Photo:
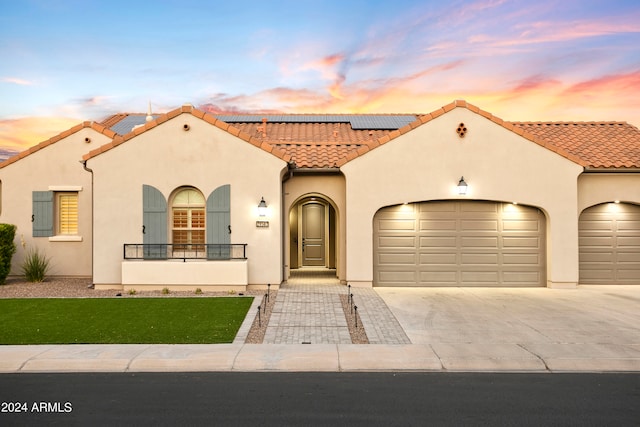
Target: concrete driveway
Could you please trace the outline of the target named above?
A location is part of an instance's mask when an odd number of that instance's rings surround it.
[[[458,365],[472,366],[472,359],[498,358],[506,354],[517,358],[520,352],[524,359],[533,356],[544,362],[549,369],[572,370],[586,358],[591,360],[591,369],[598,369],[598,360],[609,369],[630,370],[637,369],[640,356],[640,286],[580,286],[575,289],[524,288],[375,288],[400,323],[413,344],[425,344],[430,346],[447,367],[454,368]]]

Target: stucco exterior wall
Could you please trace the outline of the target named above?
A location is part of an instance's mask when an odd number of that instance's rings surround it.
[[[170,261],[156,261],[152,263],[144,261],[123,261],[122,266],[122,283],[124,290],[159,290],[169,287],[182,291],[186,290],[193,291],[197,289],[215,291],[244,291],[248,283],[248,260],[241,260],[219,261],[215,262],[203,261],[194,261],[184,262],[177,260]]]
[[[346,263],[346,253],[344,249],[346,244],[346,217],[345,180],[342,174],[302,174],[293,176],[284,183],[284,213],[286,218],[284,235],[285,249],[285,272],[287,276],[291,267],[290,250],[291,243],[289,238],[291,231],[288,219],[292,207],[300,200],[308,196],[317,196],[323,198],[332,204],[336,212],[336,263],[337,277],[345,281]]]
[[[91,252],[92,240],[91,207],[92,194],[91,183],[91,174],[85,171],[80,161],[86,152],[110,141],[108,137],[92,129],[87,127],[0,169],[1,195],[0,222],[13,224],[17,226],[15,242],[17,249],[12,261],[11,275],[22,275],[21,268],[26,252],[30,249],[37,248],[51,260],[51,268],[49,274],[53,276],[91,276]],[[52,237],[32,237],[32,191],[58,190],[63,188],[73,188],[78,190],[78,235],[72,238]],[[90,142],[86,143],[85,138],[89,138]]]
[[[640,174],[604,173],[583,173],[578,180],[578,191],[579,197],[578,212],[580,213],[585,209],[592,206],[603,203],[617,201],[640,204]]]
[[[346,178],[347,227],[346,244],[347,281],[354,284],[370,285],[373,279],[373,216],[380,208],[407,202],[450,199],[484,200],[515,202],[541,208],[547,217],[547,281],[550,286],[574,286],[578,281],[578,232],[576,207],[578,203],[577,177],[583,171],[582,167],[544,148],[465,108],[456,108],[451,111],[349,162],[341,168]],[[462,196],[457,195],[456,186],[462,175],[469,186],[468,195]],[[464,138],[459,137],[455,129],[463,122],[468,131]]]
[[[142,188],[145,184],[157,188],[168,201],[172,192],[182,186],[194,186],[206,197],[220,185],[231,184],[230,206],[232,235],[230,243],[247,243],[248,280],[251,285],[279,284],[282,280],[281,211],[281,178],[286,162],[190,114],[181,114],[88,161],[88,166],[94,170],[95,213],[94,282],[98,285],[120,285],[124,243],[143,243],[142,224],[143,219]],[[262,196],[270,207],[267,219],[270,223],[269,228],[256,228],[257,206]],[[188,131],[183,130],[186,123]]]

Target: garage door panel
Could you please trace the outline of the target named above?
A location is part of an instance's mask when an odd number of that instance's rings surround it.
[[[422,231],[451,231],[457,229],[457,225],[456,221],[452,220],[419,220],[419,229]]]
[[[468,219],[466,220],[461,220],[460,227],[462,231],[466,231],[473,230],[471,231],[480,230],[498,231],[498,220],[474,220]]]
[[[379,230],[382,231],[394,230],[402,231],[400,230],[409,231],[415,231],[415,220],[411,219],[400,220],[396,219],[383,219],[379,221]]]
[[[519,271],[515,272],[503,272],[503,276],[502,278],[503,282],[508,283],[514,285],[531,285],[536,286],[541,280],[540,273],[537,271]]]
[[[636,283],[638,275],[640,274],[640,269],[638,268],[624,268],[619,266],[618,270],[617,271],[617,279],[627,281],[634,282],[634,284],[639,284],[637,283]]]
[[[581,281],[587,280],[591,283],[595,283],[602,284],[608,283],[614,280],[615,278],[613,270],[608,268],[598,269],[588,268],[590,269],[581,269],[580,278]]]
[[[481,264],[492,265],[496,265],[499,261],[499,257],[497,253],[489,254],[467,253],[462,253],[461,260],[462,264],[467,265],[476,265]]]
[[[542,246],[540,245],[541,241],[540,238],[536,237],[502,237],[503,247],[512,248],[539,248]]]
[[[614,238],[611,236],[603,236],[605,237],[599,236],[598,237],[592,236],[581,236],[579,239],[579,243],[581,247],[598,247],[611,248],[614,244]]]
[[[432,236],[428,237],[420,237],[419,243],[421,248],[455,248],[457,245],[456,238],[453,236]]]
[[[511,219],[507,220],[502,220],[502,227],[504,232],[513,231],[527,231],[538,232],[540,227],[539,221],[535,220],[524,220]]]
[[[389,265],[412,265],[412,266],[416,264],[416,255],[413,251],[412,253],[384,253],[378,254],[378,259],[379,263]]]
[[[503,255],[502,260],[503,264],[508,265],[531,265],[535,266],[539,265],[541,261],[538,253],[518,254],[508,253]]]
[[[609,264],[614,261],[614,256],[613,252],[580,252],[580,261],[583,263],[602,263]]]
[[[613,227],[613,222],[609,220],[587,220],[586,218],[579,222],[579,225],[582,231],[598,231],[611,232]]]
[[[417,272],[413,271],[385,271],[380,273],[378,277],[381,282],[395,283],[407,283],[405,284],[415,283],[417,278]]]
[[[640,269],[640,251],[630,252],[621,252],[620,249],[617,253],[617,259],[618,263],[637,263]]]
[[[435,201],[428,203],[418,203],[417,208],[418,212],[436,212],[434,213],[441,212],[454,212],[458,209],[455,204],[448,201]]]
[[[438,265],[457,265],[457,253],[421,253],[419,256],[419,263],[421,266]]]
[[[416,238],[412,236],[380,236],[379,239],[379,244],[378,242],[380,248],[415,248]]]
[[[498,249],[498,237],[467,237],[463,236],[461,240],[462,247],[490,248],[494,249]]]
[[[617,247],[620,248],[629,247],[633,247],[640,248],[640,236],[638,237],[622,237],[618,236],[616,240]]]
[[[640,231],[640,220],[618,220],[617,222],[616,220],[617,230],[620,231],[629,231],[636,235],[639,235]]]
[[[456,270],[450,270],[446,271],[421,271],[419,277],[419,283],[437,286],[440,285],[444,286],[451,285],[456,285],[458,282],[458,274]]]
[[[580,283],[589,284],[640,284],[640,206],[622,203],[618,204],[608,203],[586,209],[581,215],[579,223],[580,265]]]
[[[496,214],[500,209],[499,204],[493,203],[463,203],[458,204],[459,212],[463,213],[472,213],[476,216],[475,214],[480,213],[489,213]]]
[[[490,285],[494,285],[499,282],[499,273],[496,271],[462,271],[460,275],[461,281],[461,286],[477,284]]]
[[[393,212],[400,214],[400,210],[389,211],[385,208],[377,213],[374,226],[376,242],[374,264],[377,280],[375,286],[408,286],[408,281],[415,276],[415,282],[410,286],[545,286],[545,246],[544,215],[536,208],[491,202],[456,201],[420,202],[412,207],[403,206],[403,212],[413,212],[417,221],[418,231],[411,231],[405,226],[380,224],[381,221],[393,219]],[[410,264],[410,258],[405,252],[418,253],[415,266]],[[414,241],[402,240],[410,235],[414,237]],[[403,216],[403,220],[412,219]]]

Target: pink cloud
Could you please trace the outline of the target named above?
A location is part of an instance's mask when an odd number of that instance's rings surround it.
[[[8,83],[25,86],[30,86],[35,84],[34,82],[27,80],[14,77],[4,77],[0,79],[3,82]]]
[[[608,75],[585,81],[570,86],[564,93],[572,95],[582,95],[596,93],[600,94],[604,93],[626,93],[636,98],[640,92],[640,69],[632,72],[620,74]]]
[[[595,37],[626,33],[636,33],[640,32],[640,23],[638,23],[639,16],[637,16],[627,22],[621,22],[613,23],[609,21],[590,20],[558,22],[552,21],[541,21],[519,25],[513,28],[519,32],[516,37],[504,40],[494,39],[492,43],[495,46],[507,46],[569,41]]]

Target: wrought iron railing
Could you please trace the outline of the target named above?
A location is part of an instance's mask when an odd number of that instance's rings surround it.
[[[124,244],[124,260],[163,260],[174,259],[186,261],[187,260],[229,260],[246,259],[246,250],[247,244]]]

